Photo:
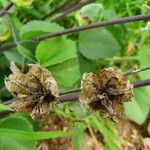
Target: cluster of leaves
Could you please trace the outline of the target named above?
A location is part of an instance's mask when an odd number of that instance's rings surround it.
[[[14,42],[18,46],[9,48],[4,50],[0,50],[0,97],[3,102],[7,98],[11,98],[4,85],[4,76],[8,74],[9,61],[14,61],[22,66],[22,70],[29,63],[39,63],[50,71],[58,83],[59,86],[62,91],[75,88],[80,87],[80,80],[84,72],[89,72],[94,71],[98,68],[111,67],[118,67],[124,71],[134,67],[147,67],[150,63],[150,53],[149,49],[150,45],[150,22],[137,22],[128,24],[118,25],[84,31],[77,34],[67,36],[65,35],[40,41],[32,40],[36,37],[50,33],[61,31],[69,27],[80,25],[85,25],[92,22],[98,22],[115,18],[141,14],[145,14],[149,12],[149,1],[145,2],[144,0],[134,1],[129,0],[125,1],[109,0],[105,1],[101,0],[97,0],[94,4],[85,6],[79,11],[72,12],[66,16],[60,21],[55,23],[51,21],[69,8],[65,7],[61,10],[45,18],[45,16],[57,8],[65,2],[65,0],[60,1],[58,0],[29,0],[33,2],[27,5],[22,4],[18,5],[19,1],[12,0],[13,4],[12,8],[9,11],[9,15],[4,15],[0,22],[0,47],[4,47]],[[17,146],[13,149],[34,149],[36,140],[58,137],[67,135],[67,133],[60,131],[56,131],[44,133],[37,132],[37,123],[33,122],[30,118],[21,114],[16,114],[11,116],[0,118],[0,146],[9,146],[4,149],[12,149],[12,146]],[[143,124],[149,116],[150,104],[148,97],[150,97],[150,89],[145,87],[135,90],[133,101],[124,103],[125,114],[128,118],[139,124]],[[108,149],[115,149],[115,146],[109,138],[117,135],[113,132],[115,128],[110,124],[110,130],[107,131],[100,118],[94,117],[86,120],[85,116],[81,115],[82,108],[73,103],[73,115],[75,115],[76,120],[83,118],[84,122],[88,122],[91,126],[97,129],[105,138],[105,143]],[[76,149],[82,149],[82,144],[85,142],[81,142],[84,137],[85,124],[81,123],[75,122],[71,133],[75,150]],[[145,72],[128,78],[132,81],[139,79],[149,79],[149,72]],[[0,6],[2,10],[10,1],[8,0],[0,0]],[[57,109],[55,113],[66,118],[67,112]],[[0,110],[5,110],[10,109],[1,104],[0,106]],[[77,137],[80,133],[80,142]],[[5,144],[9,142],[9,145]]]

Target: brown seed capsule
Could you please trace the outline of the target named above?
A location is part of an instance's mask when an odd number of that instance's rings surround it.
[[[105,115],[105,114],[109,112],[110,115],[114,114],[115,105],[118,103],[119,104],[125,101],[126,101],[130,100],[133,94],[132,93],[133,86],[128,82],[130,81],[126,81],[125,77],[122,72],[118,69],[107,68],[100,71],[98,71],[94,74],[95,73],[85,73],[83,76],[83,78],[81,84],[81,93],[79,99],[81,103],[82,106],[89,110],[100,110],[101,113]]]
[[[45,115],[49,114],[50,111],[53,104],[58,100],[59,96],[59,92],[58,87],[56,82],[49,71],[45,68],[42,67],[38,64],[28,64],[28,70],[26,73],[22,73],[20,69],[15,63],[11,63],[10,68],[12,72],[9,76],[5,78],[5,84],[9,92],[11,92],[14,97],[15,97],[15,101],[11,104],[11,106],[14,110],[26,113],[31,115],[32,118],[39,119]]]

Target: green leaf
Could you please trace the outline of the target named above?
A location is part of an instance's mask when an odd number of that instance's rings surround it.
[[[18,43],[17,48],[20,53],[21,54],[26,58],[34,62],[34,54],[22,45],[20,43],[19,45]]]
[[[9,20],[8,19],[0,18],[0,43],[1,43],[8,40],[9,38],[10,40],[11,34],[11,28],[9,22]]]
[[[125,102],[124,105],[125,113],[128,118],[133,121],[139,124],[145,123],[144,122],[148,114],[149,110],[149,106],[141,104],[138,104],[136,100],[134,99],[130,102]]]
[[[35,142],[25,141],[21,140],[17,140],[10,138],[8,138],[4,136],[5,137],[0,138],[0,149],[3,150],[35,150]],[[5,129],[1,131],[4,132],[6,130],[7,130],[6,132],[8,132],[8,130],[7,129]],[[10,132],[11,132],[11,130],[9,131]]]
[[[139,59],[141,69],[143,67],[149,67],[150,65],[150,52],[149,45],[142,45],[139,49],[138,57]],[[149,79],[150,71],[149,69],[148,71],[146,71],[139,73],[139,75],[141,79]]]
[[[4,68],[2,67],[8,67],[9,66],[9,62],[7,58],[3,55],[1,56],[0,57],[0,61],[1,59],[0,63],[0,67]],[[9,51],[4,51],[7,52]]]
[[[96,60],[102,58],[109,58],[114,56],[120,50],[120,46],[116,39],[113,36],[109,31],[104,28],[102,29],[94,29],[87,31],[81,32],[79,36],[79,50],[81,54],[87,58],[92,60]]]
[[[64,131],[59,131],[41,132],[35,132],[33,131],[33,127],[29,120],[28,120],[22,115],[18,114],[14,114],[6,118],[0,119],[0,149],[4,149],[11,150],[13,149],[18,150],[25,150],[29,149],[30,150],[34,150],[35,148],[35,141],[38,140],[46,139],[55,138],[61,137],[68,136],[68,133]]]
[[[119,135],[118,135],[116,130],[113,124],[109,120],[105,120],[99,117],[91,116],[93,117],[89,120],[92,127],[96,128],[104,137],[104,141],[106,148],[106,149],[111,150],[119,150],[118,146],[114,143],[117,139],[119,143]]]
[[[124,104],[124,108],[126,116],[131,120],[139,124],[140,124],[144,123],[149,113],[150,107],[149,96],[146,96],[148,95],[144,92],[147,92],[143,90],[145,89],[139,89],[141,90],[136,89],[138,90],[135,90],[135,98],[132,98],[134,99],[130,102],[125,102]]]
[[[93,24],[93,22],[97,22],[101,20],[103,15],[102,14],[103,10],[103,6],[99,3],[93,3],[89,4],[81,8],[76,14],[76,19],[78,20],[78,24],[82,26],[82,25],[86,25],[92,22]]]
[[[3,7],[7,7],[6,6],[8,3],[8,1],[6,0],[0,0],[0,4],[1,3]]]
[[[27,39],[42,35],[43,34],[49,33],[50,32],[54,32],[59,31],[64,29],[57,24],[56,23],[52,23],[44,21],[40,21],[34,20],[36,21],[31,21],[24,25],[21,29],[20,34],[21,38]]]
[[[112,141],[104,139],[105,145],[106,143],[107,150],[120,150],[120,149],[116,144],[112,143]]]
[[[115,136],[110,132],[109,131],[102,123],[103,122],[101,122],[96,118],[98,117],[92,116],[92,119],[91,117],[90,122],[91,126],[92,126],[97,129],[98,129],[98,131],[104,136],[113,138],[111,137]]]
[[[13,150],[11,149],[20,150],[25,150],[29,149],[30,150],[34,150],[35,148],[35,141],[26,141],[27,138],[22,139],[20,138],[14,138],[18,136],[19,133],[21,137],[22,136],[23,136],[21,132],[31,132],[32,134],[33,128],[29,121],[24,117],[18,114],[16,114],[2,119],[0,119],[0,149]]]
[[[82,7],[80,11],[82,19],[83,18],[88,17],[92,22],[96,22],[99,21],[102,16],[102,14],[103,6],[99,3],[92,3],[87,5],[83,7]]]
[[[60,64],[54,65],[48,68],[48,69],[52,74],[53,76],[59,84],[60,85],[66,87],[72,86],[80,79],[80,75],[79,66],[78,60],[77,58],[73,58],[73,59],[68,60]]]
[[[150,66],[150,55],[149,44],[144,44],[140,46],[139,49],[138,55],[140,66],[141,68],[148,67]],[[150,89],[147,85],[147,87],[145,86],[144,88],[140,88],[139,93],[141,94],[140,98],[141,96],[141,104],[143,100],[143,103],[147,103],[150,107],[150,102],[148,98],[149,96],[150,98]],[[140,78],[144,80],[145,79],[149,79],[150,74],[150,70],[146,70],[148,71],[139,72],[138,75]],[[144,35],[146,33],[143,33],[143,37]]]
[[[37,46],[36,53],[36,57],[39,62],[42,66],[47,67],[55,64],[62,63],[62,62],[76,57],[76,49],[75,42],[74,42],[71,40],[67,39],[64,37],[59,37],[51,39],[50,39],[40,42],[41,43]]]
[[[80,66],[79,64],[80,68],[81,75],[82,74],[84,74],[86,72],[92,72],[96,71],[96,61],[88,60],[88,59],[84,57],[78,52],[77,54],[78,56]]]
[[[23,25],[19,19],[16,15],[12,15],[11,18],[14,25],[19,32],[22,26]]]
[[[2,104],[0,104],[0,111],[7,110],[12,110],[9,106]]]
[[[119,44],[122,45],[126,43],[126,29],[124,25],[112,25],[114,26],[109,26],[105,28],[108,29],[116,40],[116,42],[117,40]],[[123,51],[124,51],[123,47],[122,50]]]
[[[71,133],[72,141],[73,145],[73,149],[76,150],[83,150],[83,148],[85,141],[85,133],[86,125],[85,127],[84,123],[80,122],[81,123],[75,123]]]
[[[3,53],[5,56],[10,62],[13,61],[17,63],[22,64],[24,60],[24,57],[15,49],[11,49],[13,50],[5,51]]]
[[[0,137],[6,137],[16,139],[24,140],[29,141],[33,141],[45,139],[50,139],[55,138],[68,136],[69,134],[67,132],[63,131],[57,131],[41,132],[36,132],[26,131],[20,130],[8,129],[0,128]]]
[[[134,92],[135,90],[135,95],[134,95],[136,100],[138,103],[142,103],[148,106],[150,106],[150,99],[149,101],[150,94],[146,87],[141,88],[143,87],[139,88],[141,89],[135,89]]]
[[[54,111],[57,116],[62,117],[68,119],[69,118],[70,120],[71,116],[71,115],[67,113],[60,107],[55,107]]]
[[[79,101],[72,101],[74,102],[70,103],[69,108],[71,112],[72,112],[74,117],[78,120],[88,118],[91,114],[92,112],[87,111],[86,109],[82,107]]]
[[[117,14],[115,8],[117,4],[118,6],[118,1],[114,0],[106,0],[108,1],[103,1],[103,5],[104,7],[103,11],[104,17],[105,20],[109,20],[113,18],[117,18]],[[120,8],[120,5],[119,6]]]
[[[31,131],[33,130],[32,126],[28,120],[23,116],[19,114],[15,114],[13,115],[12,115],[8,117],[4,118],[0,120],[0,128],[7,128],[11,129],[24,130]],[[18,122],[19,122],[19,126],[14,125]]]

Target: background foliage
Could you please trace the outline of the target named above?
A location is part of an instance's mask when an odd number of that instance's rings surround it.
[[[54,22],[53,19],[63,13],[63,9],[47,17],[44,17],[50,12],[56,9],[59,5],[63,4],[65,0],[34,0],[31,6],[27,6],[23,3],[21,8],[14,0],[14,4],[8,15],[3,16],[0,22],[0,47],[3,47],[12,43],[17,44],[17,47],[11,47],[4,50],[0,49],[0,96],[1,102],[12,98],[11,94],[6,89],[4,83],[4,77],[9,74],[9,65],[12,60],[19,64],[24,68],[27,63],[38,63],[47,68],[55,78],[59,86],[62,91],[80,87],[80,81],[84,72],[89,72],[96,71],[98,67],[101,69],[105,67],[118,67],[123,71],[125,71],[135,67],[148,67],[150,64],[150,22],[144,21],[106,27],[84,31],[79,33],[61,36],[40,41],[33,41],[32,38],[54,32],[61,31],[66,28],[70,28],[80,25],[85,25],[91,22],[99,22],[109,19],[142,14],[146,14],[150,12],[150,1],[140,0],[98,0],[94,2],[95,6],[85,8],[80,10],[74,11],[63,18],[59,21]],[[41,133],[38,130],[38,122],[34,122],[31,118],[20,113],[19,113],[5,117],[0,117],[0,149],[24,149],[35,149],[35,141],[40,139],[67,136],[68,134],[63,131],[52,131],[45,133]],[[78,102],[73,103],[66,106],[72,110],[68,112],[64,107],[65,103],[61,105],[56,109],[55,113],[59,116],[73,119],[74,124],[70,134],[72,138],[74,149],[77,150],[83,149],[86,124],[90,124],[94,128],[95,128],[103,135],[105,146],[109,149],[118,149],[110,138],[117,138],[114,125],[108,122],[108,129],[104,124],[104,120],[94,115],[89,119],[90,114],[83,111]],[[133,100],[124,104],[124,108],[127,118],[141,125],[146,122],[149,116],[150,104],[149,98],[150,96],[150,87],[143,87],[145,88],[136,89]],[[132,81],[149,78],[149,73],[148,71],[129,76],[129,80]],[[9,0],[0,0],[0,8],[2,9],[8,4]],[[6,105],[0,104],[0,110],[11,110]],[[80,118],[81,122],[76,121]],[[86,15],[86,20],[83,16]],[[150,124],[148,128],[150,130]]]

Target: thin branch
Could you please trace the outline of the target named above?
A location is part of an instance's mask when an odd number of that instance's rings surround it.
[[[78,89],[73,89],[63,92],[60,93],[60,95],[68,94],[78,92],[82,89],[76,88]]]
[[[67,94],[69,95],[64,95],[60,96],[60,100],[58,101],[62,102],[73,101],[79,99],[79,96],[80,92],[75,92],[77,93]]]
[[[137,56],[128,56],[130,57],[126,56],[122,57],[123,56],[117,57],[119,56],[115,56],[111,58],[107,58],[104,60],[109,61],[113,61],[111,60],[116,61],[127,61],[132,60],[130,61],[136,60],[136,61],[140,58]],[[132,68],[132,70],[133,70],[133,69]]]
[[[6,45],[0,48],[0,53],[6,50],[13,48],[14,48],[18,45],[16,43],[12,43],[7,45]]]
[[[56,8],[46,15],[41,18],[42,20],[47,18],[48,17],[49,17],[54,14],[60,12],[66,5],[70,4],[71,1],[70,0],[66,0],[65,2]]]
[[[58,22],[59,21],[70,13],[74,11],[79,9],[85,5],[90,3],[94,1],[95,0],[89,0],[82,2],[70,8],[64,12],[60,14],[60,15],[55,18],[50,21],[52,22]]]
[[[70,34],[78,32],[87,30],[95,28],[99,28],[101,27],[113,25],[118,24],[122,24],[132,22],[138,21],[145,20],[145,21],[150,20],[150,14],[146,14],[148,15],[140,15],[128,17],[126,17],[118,19],[114,19],[106,21],[105,21],[98,23],[93,23],[89,25],[85,26],[75,27],[76,28],[65,29],[65,30],[52,33],[37,37],[34,38],[33,41],[40,41],[45,39],[57,37],[63,35]],[[10,45],[7,45],[6,48],[13,47],[17,46],[13,44],[12,46],[12,43],[10,47]],[[0,51],[4,51],[6,49],[3,49],[6,47],[1,47],[3,48],[0,48]]]
[[[61,12],[63,12],[74,6],[79,3],[83,1],[84,0],[75,0],[73,1],[62,10]]]
[[[142,68],[136,69],[134,68],[124,73],[125,76],[132,74],[133,74],[144,71],[149,70],[150,70],[150,67],[144,67],[146,68]]]
[[[0,17],[4,16],[6,13],[7,15],[7,13],[9,10],[13,5],[12,1],[11,3],[10,1],[7,6],[0,12]]]
[[[3,110],[5,111],[0,111],[0,117],[5,117],[13,113],[15,113],[15,111],[11,110],[13,111],[9,110]]]
[[[76,92],[78,93],[74,93],[66,95],[62,95],[60,98],[60,102],[64,102],[73,101],[79,99],[80,92]],[[147,86],[150,86],[150,79],[146,79],[148,80],[141,80],[130,83],[133,84],[133,87],[136,88]]]
[[[99,28],[101,27],[113,25],[118,24],[122,24],[130,22],[140,21],[143,20],[145,21],[150,20],[150,14],[145,14],[147,15],[139,15],[128,17],[121,18],[117,19],[114,19],[106,21],[95,23],[90,24],[85,26],[81,26],[72,28],[66,29],[62,31],[52,33],[37,37],[32,40],[34,40],[39,41],[50,38],[57,37],[63,35],[70,34],[78,32],[87,30],[95,28]]]
[[[150,79],[145,79],[147,80],[142,80],[136,81],[132,83],[135,89],[136,88],[147,86],[150,86]]]

